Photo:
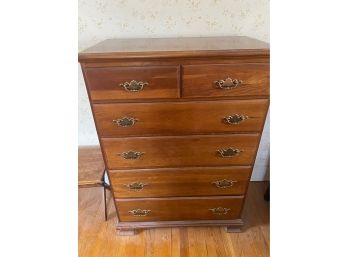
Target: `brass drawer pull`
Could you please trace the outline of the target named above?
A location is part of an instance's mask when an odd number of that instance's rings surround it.
[[[140,216],[138,217],[145,216],[146,216],[150,214],[151,210],[144,210],[140,209],[136,209],[134,210],[128,211],[128,213],[134,216]]]
[[[217,88],[224,89],[231,89],[235,88],[243,83],[241,82],[243,81],[236,79],[231,79],[229,76],[228,78],[224,80],[220,80],[214,81],[214,85],[215,84]]]
[[[222,158],[226,158],[233,157],[239,155],[242,151],[242,150],[235,148],[229,147],[231,148],[224,149],[220,149],[217,151],[220,155]]]
[[[123,153],[119,154],[122,158],[129,160],[133,160],[138,159],[145,153],[141,152],[133,151],[132,150],[127,152],[121,152]]]
[[[228,188],[233,186],[237,181],[235,181],[223,179],[224,180],[220,180],[211,182],[213,184],[217,187],[220,188]]]
[[[120,118],[112,121],[115,123],[119,126],[124,127],[130,127],[134,125],[138,120],[138,119],[130,117],[124,117]]]
[[[124,88],[126,91],[135,92],[143,90],[144,86],[148,85],[148,83],[146,82],[131,80],[133,81],[121,83],[120,86]]]
[[[232,209],[228,208],[219,207],[215,208],[213,208],[208,210],[212,211],[213,214],[220,215],[225,215]]]
[[[234,114],[233,115],[227,116],[223,118],[224,123],[233,125],[238,124],[239,124],[244,121],[248,119],[249,117],[244,115]]]
[[[124,186],[128,187],[129,190],[135,191],[139,191],[143,189],[147,184],[146,184],[139,182],[132,182],[134,183],[127,184]]]

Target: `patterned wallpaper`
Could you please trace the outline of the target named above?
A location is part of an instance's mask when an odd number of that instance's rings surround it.
[[[108,38],[162,37],[209,36],[221,36],[240,35],[252,37],[269,42],[269,0],[79,0],[78,32],[79,38],[79,51]],[[79,145],[92,145],[98,143],[94,125],[80,68],[79,69],[79,136],[78,141]],[[268,148],[269,142],[268,137],[269,133],[267,124],[260,150],[257,165],[264,166],[264,163],[268,163]]]
[[[79,0],[79,16],[78,20],[79,36],[79,48],[83,49],[106,38],[118,37],[123,38],[139,37],[192,36],[221,35],[242,35],[254,37],[265,41],[269,41],[269,0],[153,0]]]

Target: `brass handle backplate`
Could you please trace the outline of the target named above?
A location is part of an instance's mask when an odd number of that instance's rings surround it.
[[[138,120],[138,119],[130,117],[124,117],[120,118],[112,121],[115,123],[119,126],[124,127],[130,127],[134,125]]]
[[[132,160],[138,159],[145,153],[141,152],[133,151],[132,150],[127,152],[121,152],[123,153],[119,154],[123,159]]]
[[[212,211],[213,214],[220,215],[225,215],[232,209],[228,208],[219,207],[215,208],[212,208],[208,210]]]
[[[231,89],[235,88],[243,83],[241,82],[243,81],[236,79],[231,79],[229,76],[228,78],[224,80],[220,80],[214,81],[214,85],[215,84],[217,88],[224,89]]]
[[[143,90],[144,86],[148,85],[148,83],[146,82],[131,80],[133,81],[121,83],[120,86],[124,88],[126,91],[135,92]]]
[[[134,216],[146,216],[150,214],[151,210],[144,210],[140,209],[136,209],[134,210],[128,211],[128,213]]]
[[[232,125],[239,124],[244,121],[248,119],[249,117],[244,115],[234,114],[233,115],[227,116],[223,118],[224,123]]]
[[[139,191],[143,189],[147,184],[146,184],[139,182],[132,182],[134,183],[127,184],[124,186],[128,187],[129,190],[135,191]]]
[[[214,185],[219,188],[228,188],[233,186],[237,181],[222,179],[224,180],[221,180],[210,182]]]
[[[224,149],[220,149],[217,151],[220,155],[222,158],[226,158],[233,157],[239,155],[242,151],[242,150],[235,148],[229,147],[231,148]]]

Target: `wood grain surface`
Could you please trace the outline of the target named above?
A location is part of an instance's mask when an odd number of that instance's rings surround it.
[[[179,87],[179,66],[158,66],[156,67],[116,67],[94,68],[86,68],[83,70],[86,83],[87,88],[88,87],[91,100],[102,100],[125,99],[173,98],[177,98],[180,96]],[[120,84],[123,83],[130,82],[133,80],[140,82],[149,83],[144,86],[142,90],[134,92],[125,90]]]
[[[208,64],[206,65],[184,65],[182,71],[182,86],[183,90],[182,94],[184,98],[197,97],[201,97],[234,96],[269,96],[269,64],[236,64],[232,65],[220,64]],[[228,78],[242,80],[241,84],[231,89],[222,89],[216,86],[214,81],[225,80]]]
[[[210,101],[150,103],[130,103],[108,104],[94,104],[93,106],[97,125],[100,131],[101,137],[115,137],[135,135],[164,135],[187,134],[207,134],[218,133],[241,132],[262,132],[263,123],[268,109],[268,100],[264,99],[256,100],[232,100]],[[249,118],[238,124],[228,124],[224,122],[224,118],[236,114],[243,115]],[[127,127],[118,126],[114,120],[121,119],[127,117],[137,119],[133,126]]]
[[[164,169],[120,170],[113,170],[109,171],[110,176],[110,180],[117,198],[150,197],[179,196],[229,195],[244,195],[248,184],[251,171],[251,167],[247,166],[241,166],[239,167],[232,167],[186,168]],[[233,181],[230,186],[224,188],[213,183],[214,182],[225,180]],[[136,182],[144,184],[143,188],[139,190],[129,188],[129,185]]]
[[[143,39],[127,39],[107,40],[79,54],[79,58],[84,76],[100,143],[108,171],[113,169],[112,194],[117,187],[122,196],[121,183],[142,182],[138,179],[148,179],[156,186],[149,188],[150,183],[144,187],[155,191],[132,197],[131,192],[123,192],[124,198],[113,195],[112,200],[117,201],[118,211],[124,222],[117,223],[117,229],[127,235],[132,234],[134,229],[175,226],[227,226],[227,231],[235,230],[244,223],[233,207],[241,210],[245,202],[241,192],[248,187],[244,176],[250,177],[250,172],[229,173],[222,168],[243,166],[247,169],[253,167],[269,100],[269,44],[245,37],[212,37],[207,38]],[[150,240],[155,244],[163,238],[171,244],[159,248],[159,255],[155,255],[147,242],[137,250],[127,244],[121,244],[121,250],[111,251],[94,247],[90,256],[134,256],[143,252],[148,256],[158,256],[197,255],[189,250],[193,247],[176,248],[172,246],[171,235],[156,235],[141,240]],[[208,238],[219,246],[215,249],[207,242],[197,256],[227,256],[236,252],[227,248],[216,229],[211,236],[205,234],[189,245]],[[220,179],[229,179],[232,174],[242,183],[227,195],[214,192],[215,188],[206,189],[205,185],[218,174]],[[223,206],[210,206],[214,204],[225,204],[231,207],[230,217],[210,217],[206,210]],[[250,118],[237,125],[227,125],[222,122],[223,116],[235,114],[245,115]],[[149,83],[140,91],[134,92],[127,91],[119,85],[133,80]],[[218,88],[215,81],[228,79],[238,79],[240,84],[230,90]],[[150,215],[130,217],[129,208],[146,208],[151,207],[153,211]],[[136,120],[135,125],[128,127],[117,127],[117,119],[133,115]],[[238,155],[229,158],[220,155],[218,150],[232,148],[242,150]],[[237,252],[237,256],[263,256],[269,252],[250,252],[249,237],[245,243],[249,245],[247,251]],[[194,235],[185,232],[185,237],[194,240]],[[189,182],[194,179],[198,187],[189,186]],[[246,216],[251,215],[259,210],[249,210]],[[107,242],[113,240],[106,237]]]
[[[241,195],[245,194],[251,171],[251,166],[239,166],[235,167],[219,167],[183,168],[161,169],[123,170],[113,170],[109,171],[111,183],[114,189],[115,197],[119,198],[150,197],[186,196],[223,195]],[[214,182],[224,180],[234,181],[227,187],[219,187]],[[135,182],[144,184],[142,190],[130,189],[128,185]]]
[[[113,169],[165,167],[196,166],[216,166],[239,165],[252,165],[256,152],[259,139],[259,134],[232,134],[230,135],[179,136],[171,137],[144,137],[114,138],[103,138],[101,139],[107,161],[107,165],[109,169]],[[228,158],[224,158],[216,152],[220,149],[227,149],[231,147],[242,151],[239,155]],[[136,151],[144,154],[138,159],[124,159],[120,154],[130,151]]]
[[[119,218],[121,222],[138,221],[168,221],[172,220],[174,221],[197,220],[230,220],[239,218],[243,201],[243,196],[235,196],[231,197],[221,196],[219,197],[181,197],[159,198],[144,198],[120,199],[116,199],[116,205],[118,209]],[[134,216],[128,212],[137,209],[150,211],[146,216]],[[224,212],[215,213],[209,209],[220,208],[226,208],[226,213]]]
[[[79,54],[79,61],[84,62],[93,61],[93,62],[109,60],[122,59],[147,58],[180,57],[190,58],[203,56],[228,57],[244,55],[250,56],[261,55],[269,56],[269,44],[252,38],[240,36],[233,36],[231,37],[196,37],[174,38],[144,38],[122,39],[108,39],[92,47],[87,49]]]
[[[243,228],[243,233],[226,233],[224,227],[183,227],[147,229],[141,230],[133,236],[119,236],[115,230],[115,209],[112,201],[109,197],[109,218],[107,222],[104,221],[102,193],[102,188],[93,188],[79,189],[79,213],[78,242],[78,253],[79,257],[108,257],[112,256],[117,257],[206,257],[266,257],[270,256],[269,202],[263,201],[263,195],[268,185],[268,182],[251,182],[249,188],[243,213],[243,217],[246,223]]]

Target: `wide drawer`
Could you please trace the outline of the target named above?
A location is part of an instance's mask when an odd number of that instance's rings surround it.
[[[269,64],[214,64],[208,65],[184,65],[182,78],[183,84],[183,90],[182,95],[187,98],[194,97],[220,97],[243,96],[269,96]]]
[[[268,100],[264,99],[258,100],[238,100],[183,102],[149,103],[133,103],[111,104],[93,104],[96,123],[101,137],[135,135],[162,135],[187,134],[225,133],[232,132],[260,132],[268,109]]]
[[[106,158],[108,169],[131,168],[171,167],[186,166],[217,166],[240,165],[251,165],[254,159],[258,144],[259,134],[232,134],[230,135],[218,135],[162,137],[140,137],[118,138],[102,138],[101,140]]]
[[[84,75],[90,96],[93,101],[100,100],[127,99],[138,99],[161,98],[178,98],[180,94],[179,89],[179,66],[155,66],[153,67],[115,67],[93,68],[84,68]]]
[[[243,196],[237,196],[235,197],[206,197],[202,198],[194,197],[186,198],[182,197],[172,198],[154,198],[132,199],[116,199],[116,203],[120,220],[121,222],[134,221],[153,221],[186,220],[229,220],[239,218],[240,216],[243,200]]]
[[[116,197],[121,198],[148,197],[188,196],[226,195],[245,195],[251,170],[250,166],[244,167],[215,167],[211,168],[197,167],[193,168],[149,169],[121,170],[113,170],[109,171],[111,183]]]

